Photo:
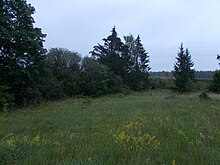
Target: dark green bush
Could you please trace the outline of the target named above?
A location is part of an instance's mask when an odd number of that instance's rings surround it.
[[[210,85],[212,81],[211,79],[196,79],[195,82],[194,86],[194,90],[199,91],[205,91],[209,90]]]
[[[215,72],[213,78],[213,80],[210,87],[210,90],[216,93],[220,93],[220,70],[216,71]]]
[[[199,95],[199,99],[203,101],[210,100],[210,99],[209,95],[205,92],[203,92]]]
[[[0,86],[0,111],[7,111],[10,105],[12,105],[14,100],[14,96],[8,92],[9,88],[10,87],[4,86]]]
[[[133,71],[129,73],[127,77],[126,82],[131,90],[140,91],[148,88],[149,87],[149,83],[148,74],[143,72],[137,71]]]
[[[174,89],[174,85],[175,86],[173,81],[172,79],[162,78],[150,78],[150,88],[154,90],[155,89]]]

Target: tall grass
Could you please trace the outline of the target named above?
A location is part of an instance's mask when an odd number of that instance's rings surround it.
[[[220,99],[218,95],[210,95],[211,99],[206,101],[200,101],[198,94],[186,95],[179,95],[166,91],[152,91],[143,93],[134,93],[126,96],[120,95],[107,96],[94,99],[89,98],[79,99],[74,98],[62,101],[45,103],[35,107],[30,107],[12,112],[0,113],[0,164],[216,164],[220,164]]]

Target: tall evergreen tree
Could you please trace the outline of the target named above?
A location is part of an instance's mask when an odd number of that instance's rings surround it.
[[[150,70],[149,63],[149,58],[148,53],[144,48],[141,42],[140,36],[138,35],[137,39],[133,39],[135,38],[131,35],[127,36],[124,36],[125,44],[129,47],[129,51],[132,64],[131,73],[130,71],[126,79],[126,82],[130,88],[130,89],[135,90],[142,90],[147,88],[149,84],[148,81],[148,71]]]
[[[195,70],[191,68],[195,65],[194,64],[191,59],[191,56],[188,49],[184,50],[183,43],[181,43],[180,50],[177,55],[176,60],[177,60],[174,66],[174,76],[175,80],[174,80],[177,90],[182,93],[187,92],[188,92],[192,91],[193,87],[193,83]]]
[[[33,26],[34,20],[31,15],[34,14],[35,10],[30,4],[27,4],[26,0],[1,0],[0,3],[0,75],[0,86],[5,85],[9,87],[10,93],[14,94],[15,99],[17,104],[21,104],[28,101],[35,100],[38,95],[39,97],[38,85],[40,80],[41,66],[41,62],[43,61],[45,50],[43,47],[43,42],[46,35],[41,33],[41,29],[37,28]]]
[[[136,40],[136,43],[134,55],[135,59],[134,68],[136,71],[140,71],[144,73],[148,72],[150,70],[149,63],[149,58],[148,51],[147,53],[143,46],[141,42],[141,40],[139,34]]]
[[[108,37],[103,39],[104,43],[104,45],[99,44],[96,46],[94,46],[94,50],[91,52],[92,56],[96,58],[99,62],[109,67],[109,69],[119,76],[124,77],[130,70],[131,65],[131,61],[128,48],[121,40],[118,36],[116,31],[115,27],[114,27],[111,32],[113,32]]]
[[[150,70],[149,63],[149,57],[148,53],[144,48],[141,42],[140,36],[138,35],[139,36],[135,39],[131,33],[130,35],[126,36],[124,36],[125,44],[126,45],[128,46],[131,60],[132,64],[132,71],[138,71],[146,73],[147,72]]]

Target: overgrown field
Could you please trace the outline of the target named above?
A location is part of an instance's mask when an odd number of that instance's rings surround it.
[[[107,164],[194,164],[220,164],[220,99],[219,95],[210,95],[212,100],[203,101],[199,100],[198,94],[184,95],[179,95],[166,91],[150,91],[143,93],[136,93],[125,96],[121,95],[115,95],[102,97],[94,99],[90,98],[70,99],[42,104],[35,107],[30,107],[11,112],[0,113],[0,164]]]

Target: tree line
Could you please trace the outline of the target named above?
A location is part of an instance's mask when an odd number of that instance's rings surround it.
[[[136,39],[132,35],[124,36],[124,43],[118,35],[114,26],[110,35],[103,39],[103,44],[99,44],[93,47],[90,57],[81,57],[79,53],[62,48],[53,48],[48,51],[42,46],[46,36],[47,35],[42,33],[41,29],[33,26],[34,20],[32,16],[35,12],[34,8],[24,0],[2,0],[0,3],[0,96],[0,110],[6,110],[11,106],[18,106],[27,105],[40,102],[46,100],[54,100],[66,97],[79,96],[99,96],[104,94],[108,94],[122,92],[128,89],[138,91],[149,89],[151,86],[149,79],[150,63],[149,53],[144,48],[139,34]],[[195,71],[193,68],[193,64],[188,48],[184,49],[183,44],[181,44],[180,49],[177,55],[173,73],[176,90],[181,93],[193,91],[193,82],[195,78]],[[216,92],[220,92],[219,81],[220,76],[219,71],[214,74],[214,78],[212,86],[212,90]]]
[[[212,80],[213,78],[213,76],[215,72],[213,71],[195,71],[195,79],[208,80]],[[170,79],[174,78],[173,75],[174,74],[170,71],[153,71],[155,72],[150,71],[149,73],[151,77],[161,78],[165,78]]]

